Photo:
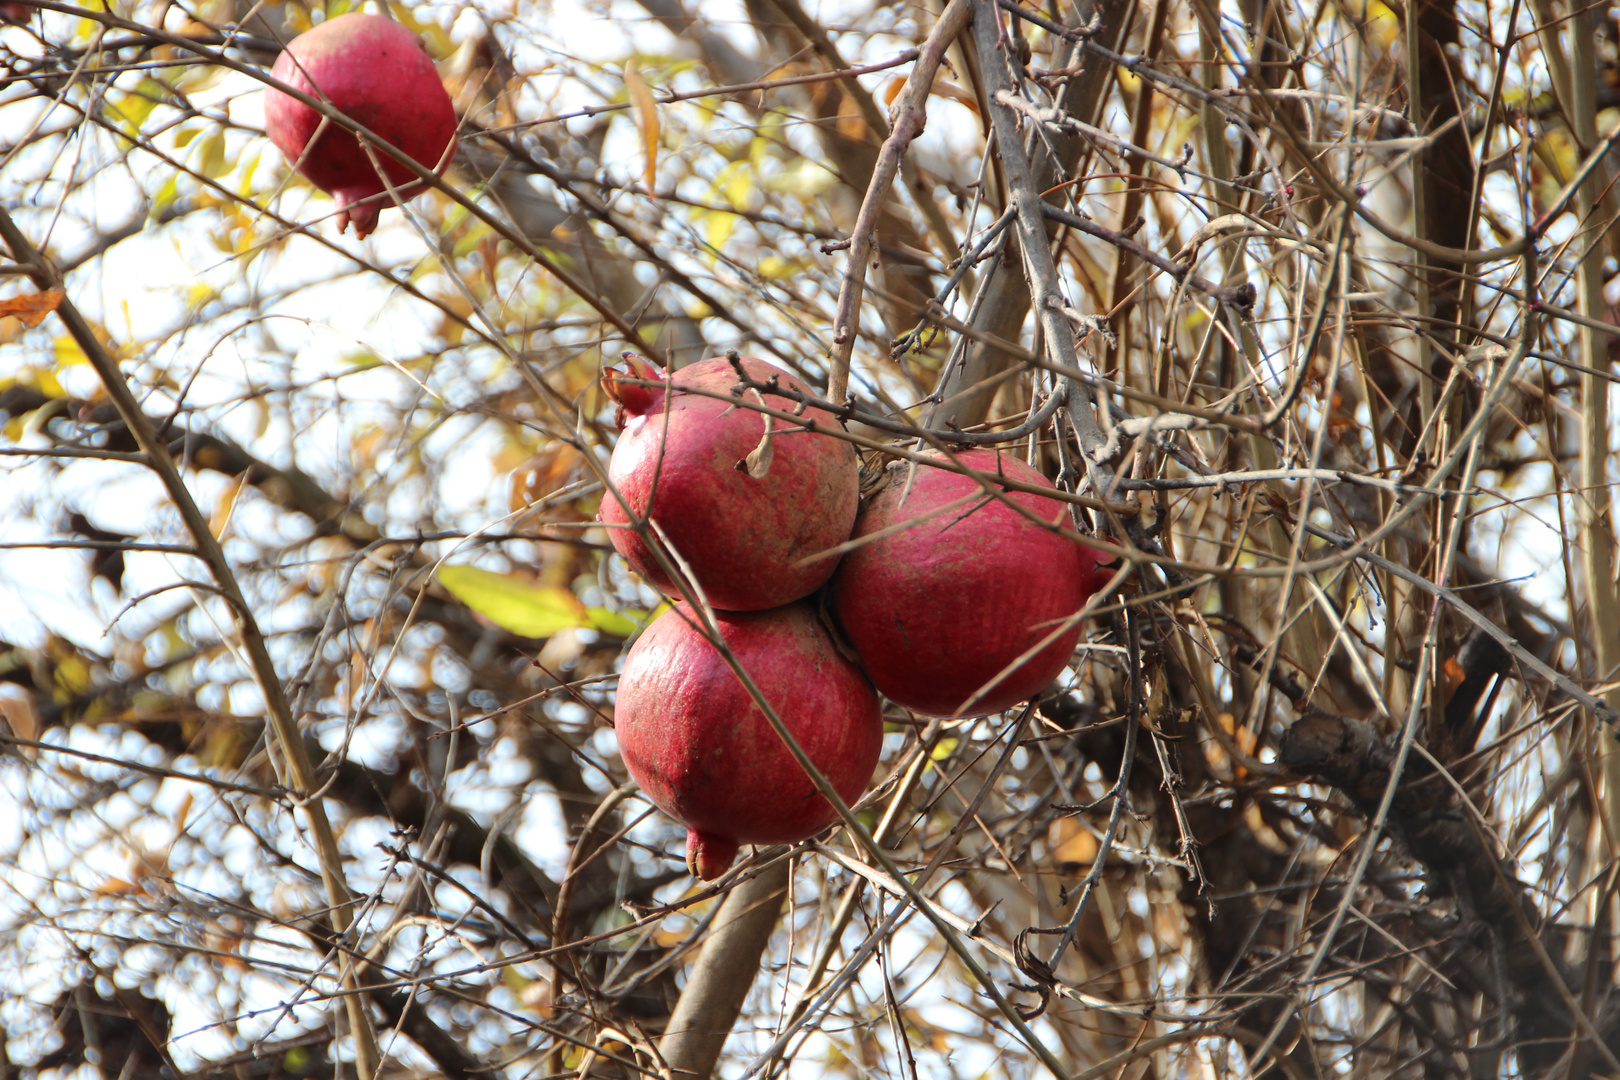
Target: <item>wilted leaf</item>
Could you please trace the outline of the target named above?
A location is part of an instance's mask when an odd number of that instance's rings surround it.
[[[34,328],[40,325],[48,314],[56,310],[65,298],[65,292],[53,289],[40,292],[7,298],[0,301],[0,316],[13,316],[19,319],[29,328]]]
[[[19,685],[11,683],[0,683],[0,720],[15,736],[29,740],[37,740],[42,730],[39,711],[33,695]],[[35,751],[29,750],[27,756],[33,757]]]
[[[1048,843],[1053,861],[1062,864],[1085,866],[1093,861],[1100,845],[1095,835],[1084,825],[1069,817],[1055,819],[1049,829]]]
[[[649,195],[656,192],[656,179],[657,151],[660,139],[660,128],[656,105],[650,89],[641,76],[636,62],[633,58],[626,63],[624,75],[625,86],[632,106],[636,125],[642,136],[646,160],[644,172],[644,183]]]
[[[539,638],[549,637],[566,628],[590,625],[590,619],[582,604],[570,591],[559,587],[537,585],[517,575],[501,574],[470,566],[446,565],[438,569],[438,579],[445,588],[474,611],[506,630],[526,637]]]
[[[221,494],[209,524],[210,531],[216,539],[222,539],[225,530],[228,526],[245,483],[246,473],[236,478]]]
[[[773,430],[773,417],[765,416],[764,431],[760,442],[737,467],[745,472],[753,479],[762,479],[768,475],[774,455]]]
[[[977,114],[979,110],[977,98],[971,92],[942,79],[936,79],[932,89],[932,93],[955,101],[967,107]]]
[[[583,458],[577,449],[561,441],[551,441],[537,450],[512,472],[508,507],[515,511],[543,502],[581,477]]]

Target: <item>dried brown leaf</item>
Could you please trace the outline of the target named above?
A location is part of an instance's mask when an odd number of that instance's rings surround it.
[[[64,290],[53,289],[31,294],[16,296],[0,300],[0,316],[14,316],[29,328],[38,327],[48,315],[58,308],[65,298]]]

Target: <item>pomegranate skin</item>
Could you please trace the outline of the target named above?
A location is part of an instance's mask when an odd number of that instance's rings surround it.
[[[797,600],[819,588],[838,566],[835,556],[796,567],[796,561],[834,547],[848,539],[859,505],[858,457],[850,443],[773,418],[769,469],[758,479],[748,473],[745,460],[762,444],[765,416],[722,399],[680,392],[687,387],[728,395],[739,379],[727,358],[711,358],[676,371],[664,391],[627,386],[618,391],[623,431],[611,457],[609,479],[637,516],[650,517],[714,608],[735,611],[764,610]],[[629,528],[610,529],[611,544],[642,577],[667,592],[679,594],[679,587],[660,565],[648,538]],[[804,390],[804,385],[765,360],[741,358],[749,377],[763,381],[775,376],[783,387]],[[599,519],[611,525],[626,525],[630,520],[618,498],[604,494]],[[837,423],[826,411],[811,408],[803,416],[831,429]],[[791,411],[792,401],[767,398],[766,405]]]
[[[441,168],[452,152],[457,124],[456,112],[420,39],[403,25],[383,16],[353,13],[331,18],[294,39],[279,56],[271,72],[278,79],[317,98],[323,97],[342,112],[430,169]],[[310,146],[323,118],[318,111],[279,91],[268,90],[265,103],[266,132],[271,140],[311,183],[332,195],[338,204],[340,233],[352,222],[357,236],[363,238],[376,227],[382,207],[394,204],[376,167],[354,134],[330,124]],[[402,200],[420,192],[424,187],[402,163],[373,147],[378,163]]]
[[[699,631],[691,605],[682,602],[656,618],[628,652],[619,683],[614,724],[622,756],[631,775],[654,804],[688,828],[688,865],[708,881],[725,872],[741,843],[791,843],[808,838],[836,820],[836,811],[818,791],[716,648]],[[757,613],[714,613],[721,636],[807,754],[847,804],[861,796],[881,755],[882,723],[879,697],[857,665],[841,656],[811,605],[801,603]]]
[[[1041,527],[1001,502],[980,497],[855,549],[845,557],[830,589],[831,606],[840,627],[878,689],[895,703],[928,716],[978,716],[1000,711],[1041,692],[1065,666],[1082,629],[1078,621],[982,694],[978,694],[996,676],[1081,608],[1100,583],[1092,550]],[[888,528],[984,490],[970,476],[919,466],[907,490],[908,468],[900,466],[888,486],[871,499],[856,524],[854,539]],[[1053,489],[1051,482],[1023,461],[983,448],[956,455],[964,466]],[[1025,492],[1006,492],[1006,497],[1049,523],[1068,522],[1068,508],[1058,500]]]

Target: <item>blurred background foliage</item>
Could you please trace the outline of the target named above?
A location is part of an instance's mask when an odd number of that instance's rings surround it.
[[[447,179],[357,242],[263,137],[261,74],[295,33],[359,5],[234,0],[0,3],[0,204],[21,238],[0,270],[0,922],[0,1075],[337,1076],[377,1061],[388,1075],[667,1076],[659,1037],[679,999],[718,979],[751,986],[719,1066],[724,1075],[1570,1077],[1620,1073],[1620,1001],[1613,996],[1620,774],[1596,699],[1620,706],[1620,627],[1611,508],[1620,70],[1614,5],[1508,0],[973,2],[977,27],[951,40],[893,187],[868,195],[916,51],[942,17],[942,4],[524,0],[386,5],[425,40],[464,121]],[[878,199],[848,387],[861,410],[936,430],[1011,428],[1063,386],[1081,406],[1012,446],[1089,501],[1081,525],[1128,553],[1066,676],[1035,706],[980,720],[927,721],[891,706],[883,761],[862,814],[965,943],[958,953],[844,833],[753,855],[715,889],[687,877],[679,829],[626,787],[611,728],[614,677],[627,642],[665,599],[630,575],[593,523],[616,427],[598,376],[628,348],[676,366],[735,347],[825,388],[850,237],[865,199]],[[727,926],[721,895],[766,882],[764,963],[698,971],[693,958]],[[1008,162],[1018,153],[1050,207],[1051,277],[1025,259]],[[176,464],[201,517],[187,520],[138,439],[144,423]],[[968,955],[1030,1020],[1022,1033],[970,974]],[[1080,461],[1075,433],[1088,422],[1110,433],[1109,453]],[[134,424],[96,368],[114,362],[143,420]]]

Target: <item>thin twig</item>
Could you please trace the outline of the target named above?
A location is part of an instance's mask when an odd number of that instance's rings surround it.
[[[147,459],[146,465],[158,475],[196,545],[196,556],[206,564],[218,590],[229,606],[288,771],[286,785],[291,796],[303,807],[313,836],[334,930],[341,936],[350,930],[353,895],[346,884],[340,850],[321,800],[307,798],[317,785],[315,774],[285,692],[253,612],[240,589],[234,571],[163,442],[131,392],[117,364],[70,298],[64,298],[55,311],[91,364]],[[376,1042],[350,954],[340,951],[340,974],[344,987],[353,993],[346,1001],[350,1031],[356,1041],[357,1066],[365,1080],[375,1076],[380,1065]],[[28,266],[39,289],[62,289],[64,284],[48,261],[34,248],[4,209],[0,209],[0,233],[17,263]]]
[[[934,79],[946,51],[972,16],[972,0],[950,0],[919,52],[917,61],[892,111],[893,128],[881,148],[849,240],[848,264],[840,289],[833,325],[827,397],[834,402],[842,402],[847,393],[849,370],[857,332],[866,272],[880,215],[887,204],[893,182],[912,140],[924,129],[927,117],[927,100],[932,92]]]

